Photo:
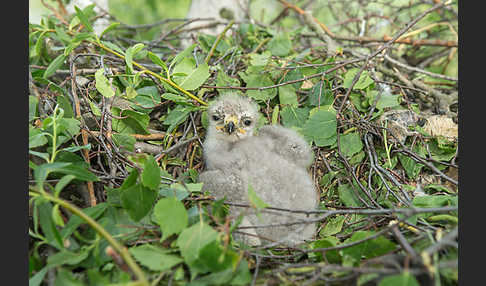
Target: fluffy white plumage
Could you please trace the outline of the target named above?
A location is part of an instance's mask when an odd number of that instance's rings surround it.
[[[294,131],[280,126],[263,126],[258,131],[258,135],[254,133],[258,118],[258,106],[248,98],[235,95],[225,95],[212,102],[208,108],[209,124],[204,145],[204,157],[206,168],[204,172],[200,174],[200,181],[204,183],[204,189],[209,190],[212,195],[219,199],[225,197],[227,201],[235,203],[250,204],[248,196],[249,183],[259,198],[272,207],[305,210],[314,210],[318,204],[318,197],[311,178],[306,169],[311,163],[313,159],[312,151],[306,142]],[[295,245],[313,237],[315,230],[315,224],[308,224],[300,223],[292,226],[280,226],[249,228],[244,228],[240,230],[251,235],[235,235],[235,238],[251,245],[267,244],[277,241],[289,245]],[[246,215],[239,227],[250,227],[280,224],[298,221],[303,218],[308,218],[303,214],[264,211],[258,216],[254,213],[249,213],[247,208],[230,207],[231,215],[236,217],[244,211]]]

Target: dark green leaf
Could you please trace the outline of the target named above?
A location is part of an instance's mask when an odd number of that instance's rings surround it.
[[[341,232],[343,225],[344,222],[346,217],[344,215],[340,215],[333,218],[327,220],[326,224],[322,230],[321,229],[320,235],[324,237],[325,236],[330,236],[338,233]]]
[[[62,65],[63,64],[66,57],[64,54],[61,54],[55,58],[49,65],[46,69],[43,76],[45,78],[47,78],[53,75]]]
[[[382,279],[378,285],[379,286],[419,286],[419,284],[413,275],[409,273],[409,272],[405,270],[405,272],[400,274],[392,275],[386,277]]]
[[[370,85],[375,82],[369,77],[369,76],[366,70],[364,70],[361,74],[358,80],[354,86],[353,89],[364,89]],[[347,89],[351,87],[351,84],[354,78],[359,71],[359,69],[358,68],[354,68],[349,70],[348,70],[344,76],[343,87]]]
[[[309,114],[309,108],[297,108],[290,106],[286,106],[281,109],[280,115],[282,119],[282,125],[286,127],[301,127],[305,124]]]
[[[135,221],[139,221],[149,213],[152,208],[154,203],[157,196],[157,192],[138,184],[123,190],[121,196],[122,205],[127,211],[131,218]]]
[[[359,133],[355,132],[354,132],[344,135],[340,135],[340,143],[341,151],[345,156],[350,157],[359,152],[362,150],[363,146]]]
[[[59,266],[64,264],[75,265],[79,263],[88,257],[89,253],[89,250],[85,248],[86,249],[82,249],[80,253],[75,253],[71,251],[67,250],[62,250],[58,252],[53,255],[48,257],[47,261],[48,265],[52,267]]]
[[[187,227],[188,223],[188,215],[183,203],[182,203],[175,197],[166,197],[168,198],[163,198],[158,201],[154,208],[154,219],[160,226],[163,234],[162,241],[169,237],[170,235],[179,233]]]
[[[168,68],[165,62],[163,61],[156,55],[150,51],[149,50],[147,55],[152,62],[162,67],[167,74],[169,73]]]
[[[272,55],[277,56],[285,56],[289,54],[291,50],[292,46],[289,36],[287,33],[280,33],[275,36],[272,39],[268,44],[268,48],[272,54]]]
[[[70,164],[65,166],[58,168],[54,170],[56,172],[65,174],[70,175],[74,175],[78,180],[87,181],[99,181],[99,178],[90,171],[86,169],[83,165],[77,164]]]
[[[143,185],[153,190],[157,189],[161,181],[160,172],[160,168],[155,160],[153,156],[149,155],[148,159],[145,161],[144,168],[141,175],[141,180]]]
[[[396,248],[396,244],[387,239],[380,235],[379,237],[369,240],[363,242],[344,249],[342,251],[343,255],[348,255],[358,262],[363,258],[367,259],[379,256],[387,253],[394,250]],[[348,239],[342,242],[346,244],[362,240],[376,233],[372,231],[357,231]]]
[[[51,203],[44,202],[37,205],[39,217],[40,226],[45,237],[47,242],[58,249],[63,249],[63,243],[59,232],[56,227],[51,215],[52,213],[52,207]]]
[[[101,68],[97,70],[95,74],[96,84],[95,83],[96,88],[104,97],[108,97],[109,98],[114,96],[115,92],[111,86],[109,80],[105,77],[103,68]]]
[[[133,72],[133,58],[138,52],[144,48],[144,44],[142,43],[138,43],[133,46],[128,48],[126,51],[125,56],[125,60],[130,72]]]
[[[176,265],[182,262],[184,260],[177,256],[168,254],[170,251],[148,244],[132,247],[128,250],[134,257],[138,261],[144,266],[148,268],[153,271],[164,271],[171,268]]]
[[[76,6],[74,6],[75,10],[76,10],[76,14],[81,23],[84,25],[89,32],[93,32],[93,29],[91,24],[88,19],[88,18],[83,11]]]
[[[115,143],[118,146],[122,147],[129,151],[133,152],[134,150],[134,144],[136,143],[136,139],[132,136],[124,134],[112,134],[112,138]]]
[[[37,110],[38,98],[34,96],[29,95],[29,122],[33,120],[37,115]]]
[[[334,112],[325,110],[322,108],[318,110],[311,115],[303,127],[302,132],[306,139],[315,143],[318,147],[330,146],[336,142],[337,127],[336,116]]]
[[[348,184],[340,184],[338,187],[339,198],[344,205],[350,207],[360,207],[363,205],[361,201],[359,199],[354,192],[352,188],[353,187]]]
[[[103,30],[99,37],[100,38],[102,38],[102,36],[112,30],[120,25],[120,23],[116,22],[114,22],[110,24],[107,28]]]
[[[213,229],[208,225],[201,221],[182,231],[177,240],[177,246],[180,248],[181,254],[184,258],[186,263],[190,265],[196,261],[200,256],[200,250],[205,246],[218,238],[218,232]]]
[[[65,96],[60,95],[58,96],[57,97],[57,103],[64,111],[64,118],[73,118],[74,116],[74,114],[71,103]]]
[[[61,231],[61,237],[64,239],[68,238],[76,229],[78,227],[83,223],[85,223],[85,221],[79,217],[75,215],[74,215],[72,216],[71,216],[68,222],[65,226]],[[95,206],[82,209],[84,213],[90,217],[95,220],[103,214],[106,209],[108,205],[105,203],[99,203]]]
[[[188,90],[192,90],[197,89],[201,85],[208,79],[209,75],[209,66],[204,62],[199,64],[197,68],[194,59],[190,58],[184,58],[181,62],[174,67],[173,74],[173,78],[176,83],[182,88]],[[185,76],[176,76],[176,74],[185,74]]]
[[[285,85],[278,88],[279,100],[280,104],[289,105],[296,107],[298,106],[297,94],[296,93],[295,88],[291,85]]]

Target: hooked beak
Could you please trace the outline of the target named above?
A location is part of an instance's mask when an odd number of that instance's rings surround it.
[[[236,116],[229,116],[225,121],[226,125],[225,123],[224,129],[227,133],[231,135],[237,128],[238,120]]]
[[[225,130],[228,134],[232,134],[235,130],[235,124],[231,121],[227,123],[224,128]]]

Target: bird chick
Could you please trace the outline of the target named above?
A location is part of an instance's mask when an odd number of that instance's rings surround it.
[[[250,185],[259,198],[272,207],[303,210],[315,210],[318,204],[318,197],[312,180],[306,169],[313,160],[312,151],[306,142],[295,131],[279,126],[264,126],[256,133],[256,127],[259,115],[258,105],[249,98],[235,95],[223,95],[208,106],[209,123],[203,147],[204,149],[205,170],[199,177],[204,184],[204,189],[209,190],[214,197],[218,199],[225,197],[227,202],[249,204],[248,190]],[[281,225],[307,219],[307,215],[301,214],[266,210],[258,214],[249,212],[245,208],[230,206],[230,212],[233,217],[245,215],[239,226],[243,230],[234,237],[250,245],[259,245],[277,242],[288,245],[295,245],[313,237],[315,230],[315,223],[301,223],[290,225]]]

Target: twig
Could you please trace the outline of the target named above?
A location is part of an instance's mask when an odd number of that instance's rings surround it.
[[[226,26],[220,34],[219,34],[210,50],[206,58],[205,57],[205,61],[208,65],[210,59],[212,56],[219,43],[225,35],[226,33],[231,27],[235,22],[234,20],[231,20]]]

